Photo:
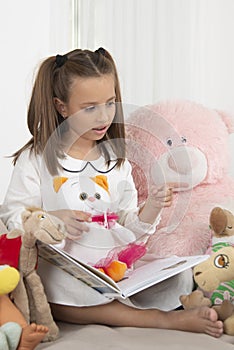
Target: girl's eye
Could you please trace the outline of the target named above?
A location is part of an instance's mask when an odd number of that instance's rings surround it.
[[[181,139],[182,143],[186,143],[187,141],[186,137],[182,136]]]
[[[87,112],[91,112],[95,111],[96,107],[97,106],[88,106],[90,107],[86,107],[85,110]]]
[[[115,106],[115,101],[111,101],[107,103],[108,108],[109,107],[111,107]]]
[[[87,193],[84,192],[80,194],[79,197],[82,201],[86,200],[88,197]]]
[[[173,143],[171,139],[169,139],[167,140],[167,144],[170,148],[173,144]]]
[[[233,227],[231,226],[227,226],[228,229],[232,230]]]
[[[101,195],[99,193],[95,193],[94,197],[99,200],[101,199]]]

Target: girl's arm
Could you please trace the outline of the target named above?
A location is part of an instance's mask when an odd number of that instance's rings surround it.
[[[141,221],[153,224],[163,208],[171,206],[172,202],[172,185],[171,187],[170,184],[159,187],[154,186],[150,188],[150,192],[148,197],[145,203],[142,208],[141,208],[139,213],[139,217]]]
[[[9,187],[3,204],[0,210],[0,217],[9,230],[16,228],[21,228],[21,215],[26,207],[37,207],[46,210],[48,209],[44,206],[45,197],[43,201],[41,182],[42,177],[41,156],[37,157],[28,150],[21,154],[14,168]],[[88,227],[85,223],[91,220],[89,214],[79,211],[64,209],[57,211],[55,207],[54,210],[49,212],[63,220],[66,226],[68,238],[73,239],[79,239],[80,234],[84,231],[88,231]],[[47,177],[43,176],[44,180],[48,179],[49,173]],[[51,196],[47,193],[44,193],[44,196]]]
[[[39,168],[38,163],[36,157],[27,150],[21,154],[14,168],[9,186],[7,191],[6,196],[0,210],[0,218],[8,228],[10,230],[14,228],[21,228],[21,214],[26,207],[42,207],[41,195],[40,190],[40,181]]]
[[[120,172],[120,176],[118,176],[124,180],[120,180],[119,189],[120,196],[119,207],[119,217],[120,215],[119,223],[129,229],[135,233],[137,238],[139,238],[146,234],[152,234],[156,231],[156,227],[160,220],[160,209],[156,209],[151,207],[151,203],[147,200],[144,205],[139,208],[137,202],[137,190],[136,190],[132,175],[132,168],[129,162],[126,160]]]

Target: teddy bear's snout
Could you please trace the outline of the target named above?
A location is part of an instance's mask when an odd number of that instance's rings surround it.
[[[193,168],[197,167],[200,160],[199,154],[196,148],[190,147],[177,147],[172,150],[168,156],[168,164],[169,168],[176,172],[180,174],[187,175],[192,174],[193,170]]]
[[[168,164],[169,168],[176,172],[180,174],[190,174],[192,173],[192,169],[190,159],[189,161],[188,155],[184,154],[186,155],[184,157],[182,153],[178,153],[180,154],[175,154],[169,157],[168,160]]]

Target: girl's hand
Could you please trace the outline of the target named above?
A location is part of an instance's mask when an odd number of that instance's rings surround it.
[[[158,187],[154,185],[153,185],[149,191],[149,195],[144,205],[141,209],[139,213],[139,217],[141,221],[148,223],[153,224],[155,220],[158,216],[160,213],[161,209],[171,206],[173,199],[173,192],[177,192],[178,188],[184,187],[188,187],[188,185],[186,184],[173,183],[169,183]]]
[[[159,187],[158,187],[154,185],[152,186],[147,200],[151,203],[151,205],[158,209],[162,209],[162,208],[171,206],[173,199],[173,193],[178,191],[178,189],[184,188],[188,187],[188,184],[184,183],[166,183],[166,184]]]
[[[58,217],[59,218],[65,223],[67,233],[67,237],[72,240],[76,240],[80,238],[83,232],[88,232],[89,230],[88,226],[84,223],[86,222],[90,222],[92,221],[91,216],[91,214],[83,211],[73,210],[69,210],[63,209],[65,210],[50,211],[51,214]]]
[[[173,195],[173,191],[171,186],[169,185],[164,185],[160,187],[158,187],[154,185],[154,186],[151,187],[149,195],[147,200],[150,205],[159,210],[165,207],[169,207],[172,203]]]

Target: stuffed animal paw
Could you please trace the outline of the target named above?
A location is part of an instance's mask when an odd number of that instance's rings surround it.
[[[211,306],[211,302],[210,299],[204,296],[202,291],[198,290],[196,290],[191,293],[192,294],[186,295],[181,295],[179,299],[180,299],[182,306],[183,304],[184,309],[191,309],[202,306],[206,306],[210,307]]]

